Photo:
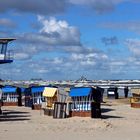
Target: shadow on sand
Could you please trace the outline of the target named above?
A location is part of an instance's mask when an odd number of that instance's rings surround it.
[[[103,108],[101,108],[101,112],[104,113],[112,111],[116,110],[115,109]]]
[[[106,119],[115,118],[113,119],[121,118],[125,118],[123,117],[118,116],[106,115],[102,115],[101,117],[102,119]]]
[[[30,120],[30,116],[32,115],[29,115],[29,112],[25,112],[12,110],[3,110],[3,112],[0,116],[0,122],[1,122],[5,121],[3,122],[10,121],[23,121]]]
[[[105,113],[113,111],[115,111],[115,109],[106,108],[102,108],[101,110],[102,114],[101,118],[104,119],[115,118],[113,119],[122,118],[124,117],[110,115],[106,114],[103,113]]]

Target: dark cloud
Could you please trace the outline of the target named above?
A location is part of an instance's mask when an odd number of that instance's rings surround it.
[[[130,39],[126,39],[124,44],[128,47],[129,51],[132,53],[135,58],[140,58],[140,39],[135,39],[137,38],[133,39],[135,38],[128,38]]]
[[[115,7],[112,2],[106,2],[108,1],[103,2],[103,1],[96,0],[95,2],[94,0],[92,4],[91,2],[91,8],[98,14],[102,14],[110,12],[114,10],[115,8]]]
[[[36,46],[39,45],[57,46],[59,45],[62,46],[73,46],[80,45],[80,41],[78,41],[74,40],[74,36],[66,39],[61,38],[61,35],[58,33],[49,34],[35,33],[25,33],[21,35],[18,38],[18,42],[23,43],[31,44],[35,44]]]
[[[97,26],[104,28],[116,30],[119,30],[117,29],[124,31],[125,30],[133,32],[140,34],[140,21],[136,20],[137,21],[132,21],[122,22],[118,21],[120,22],[110,22],[102,23],[99,25]]]
[[[129,2],[139,2],[139,0],[38,0],[40,1],[36,0],[1,0],[0,5],[0,13],[9,11],[13,10],[17,12],[31,13],[35,14],[46,15],[56,14],[64,12],[66,8],[72,4],[75,5],[81,5],[85,7],[89,8],[96,12],[98,14],[102,14],[110,12],[112,12],[118,4],[128,1]]]
[[[126,0],[68,0],[73,4],[75,4],[84,6],[90,8],[98,14],[102,14],[111,12],[115,9],[116,8],[114,7],[120,3],[124,2]]]
[[[64,11],[66,6],[66,0],[39,0],[40,1],[36,0],[2,0],[0,3],[0,13],[5,12],[13,10],[20,12],[29,12],[35,14],[47,15],[52,14],[56,14]]]
[[[140,0],[69,0],[69,2],[75,5],[81,5],[88,8],[93,10],[96,14],[104,14],[109,13],[114,11],[118,5],[123,3],[128,2],[132,4],[133,3],[138,2],[139,4]]]
[[[13,28],[17,27],[17,24],[11,20],[5,18],[1,18],[0,21],[0,26],[8,28]]]
[[[12,34],[12,32],[7,30],[2,30],[1,28],[0,33],[0,38],[8,36],[8,34]]]
[[[111,37],[103,37],[101,38],[102,44],[103,42],[106,46],[111,45],[117,45],[119,42],[117,37],[115,36]]]

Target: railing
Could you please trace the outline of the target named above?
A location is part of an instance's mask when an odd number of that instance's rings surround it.
[[[19,95],[18,97],[18,95],[13,93],[14,94],[10,93],[4,93],[6,94],[2,94],[2,102],[17,102],[18,100]]]
[[[8,50],[5,56],[5,60],[13,60],[14,56],[14,52],[12,50]]]
[[[6,54],[0,53],[0,60],[13,60],[13,55],[14,57],[13,51],[9,50],[9,52],[8,50]]]
[[[76,102],[72,102],[71,107],[70,107],[72,111],[90,111],[91,109],[91,102],[93,101],[74,101]]]
[[[38,96],[34,96],[36,97],[32,97],[33,101],[33,104],[40,104],[41,105],[44,100],[44,97]]]

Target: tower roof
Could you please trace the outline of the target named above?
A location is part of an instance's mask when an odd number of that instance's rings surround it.
[[[0,38],[0,44],[3,43],[7,43],[11,41],[16,40],[15,38]]]

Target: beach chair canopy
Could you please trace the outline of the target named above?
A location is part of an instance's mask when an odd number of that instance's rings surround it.
[[[32,87],[31,90],[32,94],[33,93],[43,92],[45,87],[43,86],[35,86],[37,87]]]
[[[64,90],[66,89],[62,88],[58,88],[58,94],[57,99],[58,97],[57,101],[60,102],[65,102],[68,97],[68,92]]]
[[[81,96],[86,96],[90,95],[91,92],[92,94],[92,88],[88,87],[78,87],[74,88],[71,88],[70,91],[69,95],[72,97]]]
[[[21,93],[24,93],[26,89],[26,88],[21,87],[20,90],[21,88]]]
[[[68,92],[64,89],[66,88],[58,88],[59,94],[61,95],[68,96]]]
[[[46,97],[54,97],[54,96],[58,91],[58,89],[56,88],[49,87],[45,87],[44,91],[43,92],[43,96]]]
[[[131,88],[131,93],[133,93],[139,95],[140,95],[140,88]]]
[[[5,86],[2,88],[2,92],[5,93],[15,93],[17,89],[16,87],[9,86]]]

